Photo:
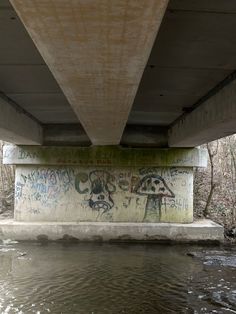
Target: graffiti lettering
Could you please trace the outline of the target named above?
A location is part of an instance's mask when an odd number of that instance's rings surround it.
[[[27,205],[27,211],[34,215],[39,215],[43,214],[43,218],[52,210],[58,210],[57,217],[64,213],[68,220],[72,217],[79,221],[129,221],[162,222],[172,220],[181,221],[182,217],[187,220],[191,215],[187,214],[192,208],[192,198],[191,194],[192,178],[192,170],[189,168],[161,168],[153,167],[137,169],[133,168],[126,168],[116,169],[108,168],[80,167],[76,167],[47,167],[29,168],[25,167],[19,168],[16,182],[15,193],[17,202],[16,211]],[[103,160],[101,156],[100,163]]]

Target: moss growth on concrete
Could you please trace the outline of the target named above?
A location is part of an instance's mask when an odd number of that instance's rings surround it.
[[[179,149],[175,148],[167,149],[157,149],[151,148],[147,149],[129,148],[122,148],[118,146],[93,146],[88,148],[72,147],[49,147],[27,146],[15,146],[11,145],[4,148],[4,164],[31,164],[54,165],[70,165],[103,166],[139,166],[166,167],[181,166],[185,167],[202,166],[206,166],[207,158],[206,152],[195,148],[193,149]]]

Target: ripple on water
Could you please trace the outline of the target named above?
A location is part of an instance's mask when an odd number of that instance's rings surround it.
[[[102,245],[82,244],[66,247],[54,244],[47,246],[19,244],[8,251],[0,251],[0,313],[74,313],[83,314],[91,313],[98,314],[127,313],[131,314],[142,313],[210,313],[236,310],[235,278],[232,272],[233,267],[231,257],[223,252],[209,252],[202,253],[202,248],[198,248],[201,259],[189,258],[186,254],[188,248],[183,246],[145,245]],[[224,264],[219,256],[225,256],[228,262]],[[21,252],[25,252],[24,258],[19,257]],[[204,264],[213,260],[221,261]]]

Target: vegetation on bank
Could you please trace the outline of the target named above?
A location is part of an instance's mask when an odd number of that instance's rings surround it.
[[[1,218],[9,218],[13,216],[14,195],[14,168],[13,166],[5,165],[2,164],[2,158],[3,154],[2,154],[4,142],[0,141],[0,212]]]
[[[194,190],[194,214],[196,218],[203,217],[209,218],[225,227],[226,236],[236,238],[236,134],[210,143],[204,146],[208,151],[209,156],[207,169],[200,169],[202,168],[195,169]]]
[[[209,157],[207,169],[199,168],[195,169],[194,190],[194,215],[196,219],[205,217],[209,218],[225,227],[226,235],[227,237],[236,238],[236,134],[210,143],[204,146],[208,151]],[[2,165],[2,154],[3,142],[0,142],[0,218],[8,218],[13,216],[14,192],[14,166]]]

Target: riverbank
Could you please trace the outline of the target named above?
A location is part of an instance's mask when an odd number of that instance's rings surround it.
[[[204,219],[206,218],[211,220],[218,224],[224,228],[224,235],[225,241],[229,243],[236,244],[236,225],[233,223],[232,223],[231,219],[227,218],[226,214],[223,213],[216,210],[211,210],[211,212],[206,216],[208,217],[204,217],[203,212],[200,210],[196,211],[194,211],[194,220],[196,221],[200,219]]]

